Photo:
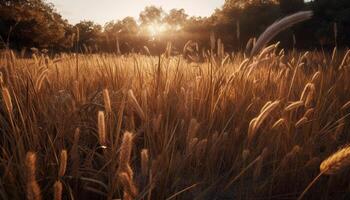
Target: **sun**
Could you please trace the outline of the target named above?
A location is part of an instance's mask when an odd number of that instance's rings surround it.
[[[170,28],[170,26],[168,24],[164,23],[153,23],[148,26],[148,31],[150,35],[154,37],[155,36],[161,35],[163,33],[169,30]]]

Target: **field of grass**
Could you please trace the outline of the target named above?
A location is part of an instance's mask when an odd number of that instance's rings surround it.
[[[2,88],[0,118],[1,149],[0,154],[0,199],[161,199],[297,199],[309,184],[310,186],[303,199],[348,199],[350,194],[349,149],[345,145],[349,142],[350,84],[350,53],[334,51],[330,54],[319,52],[292,52],[288,54],[272,45],[253,58],[247,58],[243,53],[237,54],[206,55],[203,62],[191,62],[181,56],[173,57],[162,56],[154,57],[134,54],[121,56],[109,54],[63,54],[51,58],[37,54],[28,59],[9,51],[3,53],[0,60]],[[329,159],[339,148],[345,148]]]

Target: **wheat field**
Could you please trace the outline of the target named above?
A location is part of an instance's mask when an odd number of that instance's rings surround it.
[[[295,51],[287,53],[272,44],[255,57],[249,57],[242,53],[228,54],[220,51],[204,53],[203,62],[194,62],[181,56],[169,56],[165,53],[157,57],[134,54],[125,55],[101,54],[63,54],[52,56],[36,53],[29,59],[11,51],[3,52],[0,59],[2,88],[0,118],[1,147],[0,158],[0,199],[167,199],[295,199],[299,197],[305,199],[346,199],[349,194],[349,151],[345,145],[349,142],[350,84],[350,53],[334,49],[333,53]],[[341,147],[346,148],[332,156]]]

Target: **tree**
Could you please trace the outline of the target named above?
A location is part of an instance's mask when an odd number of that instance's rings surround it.
[[[279,2],[282,13],[286,14],[290,14],[301,10],[304,8],[304,0],[279,0]]]
[[[186,21],[188,17],[188,15],[186,14],[184,9],[174,9],[170,10],[169,14],[165,16],[163,21],[168,24],[174,26],[179,25],[183,25]]]
[[[140,13],[140,17],[141,25],[147,25],[153,23],[159,23],[161,22],[164,15],[164,12],[162,8],[161,7],[149,6],[148,6]]]
[[[101,41],[102,27],[99,25],[91,21],[82,21],[74,26],[74,29],[79,30],[79,35],[78,46],[79,48],[86,47],[94,47]]]
[[[127,17],[122,20],[108,22],[104,27],[104,31],[103,33],[107,41],[105,43],[105,47],[110,50],[120,52],[120,51],[125,52],[130,50],[129,46],[135,46],[138,40],[138,30],[139,28],[134,18],[132,17]]]
[[[61,15],[56,12],[52,4],[48,4],[40,0],[17,0],[13,1],[1,1],[0,12],[0,35],[4,42],[9,42],[12,48],[21,48],[24,46],[31,47],[31,46],[47,48],[69,48],[70,42],[66,39],[70,37],[67,35],[69,27],[70,27],[67,21],[62,19]]]

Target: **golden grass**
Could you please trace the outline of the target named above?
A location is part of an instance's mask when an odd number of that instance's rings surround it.
[[[220,41],[219,55],[204,52],[204,63],[189,62],[180,56],[174,57],[166,56],[154,57],[135,54],[125,55],[100,54],[84,55],[62,54],[51,58],[35,55],[31,58],[19,58],[6,51],[0,60],[1,72],[2,106],[0,111],[1,139],[0,167],[1,171],[0,197],[11,199],[45,199],[54,197],[58,199],[119,199],[250,199],[257,198],[268,199],[289,198],[296,199],[319,172],[319,163],[342,145],[349,143],[348,135],[350,106],[350,69],[348,55],[338,50],[333,57],[318,52],[300,53],[296,52],[288,54],[277,49],[277,45],[273,45],[262,51],[259,56],[249,58],[240,53],[229,55],[223,51],[223,45]],[[337,181],[327,184],[328,176],[322,176],[305,195],[320,197],[336,194],[336,198],[342,198],[341,192],[347,191],[346,183],[350,183],[346,176],[335,177]],[[346,156],[337,155],[337,159],[330,157],[320,166],[326,175],[340,168],[324,164],[331,160],[344,161]]]

